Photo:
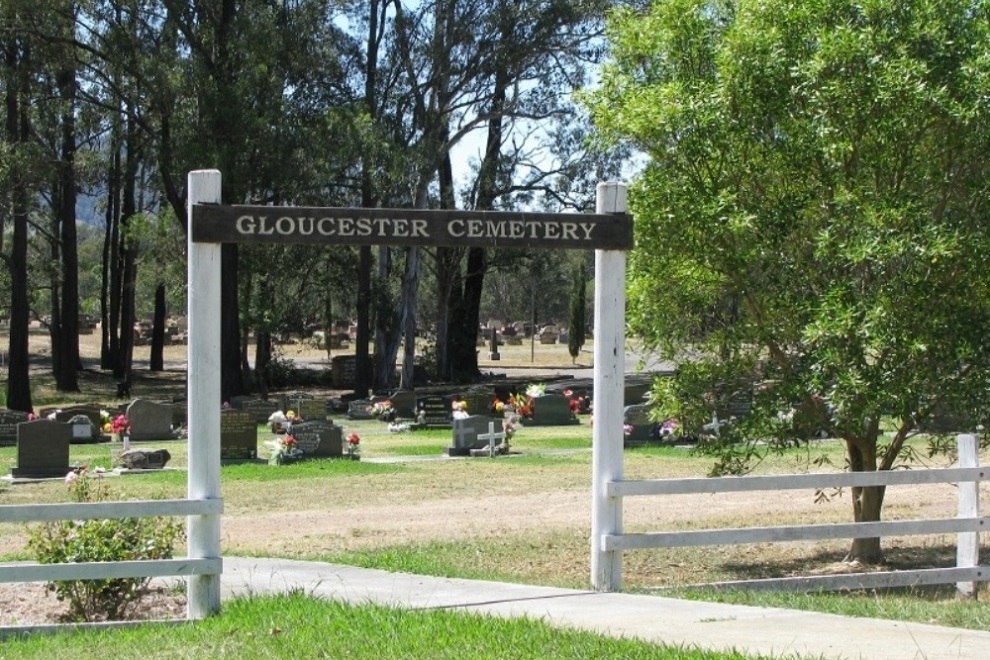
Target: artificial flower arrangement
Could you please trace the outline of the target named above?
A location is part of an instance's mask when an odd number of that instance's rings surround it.
[[[453,419],[465,419],[469,417],[469,414],[467,410],[467,404],[464,400],[458,401],[456,400],[452,402],[452,415]]]
[[[297,460],[302,457],[304,452],[299,447],[298,442],[294,436],[288,434],[282,437],[266,444],[272,449],[269,459],[269,463],[275,465],[282,465]]]
[[[575,396],[575,393],[569,389],[565,389],[561,394],[569,399],[569,403],[572,413],[576,414],[589,412],[590,408],[590,397],[580,396]]]
[[[537,384],[531,384],[527,387],[526,391],[526,395],[530,398],[536,398],[545,395],[546,385],[541,383]]]
[[[276,411],[269,416],[268,423],[270,428],[273,433],[282,433],[287,431],[289,425],[293,423],[299,423],[303,421],[292,409],[286,412]]]
[[[390,433],[401,433],[409,431],[411,428],[411,423],[389,422],[387,429]]]
[[[390,421],[394,420],[396,413],[394,406],[390,400],[376,402],[368,408],[369,413],[374,417],[383,421]]]
[[[347,456],[357,456],[360,452],[360,438],[357,433],[352,432],[346,439],[344,450]]]
[[[521,418],[532,418],[533,414],[533,397],[527,394],[525,395],[517,395],[511,395],[509,399],[509,404]]]
[[[492,402],[489,407],[490,411],[496,414],[500,415],[504,413],[506,404],[496,397]]]
[[[103,432],[118,435],[131,431],[130,425],[126,416],[121,413],[115,416],[104,410],[101,410],[100,414]]]

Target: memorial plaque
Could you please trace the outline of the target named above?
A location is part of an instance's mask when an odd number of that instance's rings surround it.
[[[341,389],[353,388],[356,380],[356,356],[350,355],[334,356],[331,361],[331,378],[334,388]]]
[[[17,446],[17,424],[28,421],[28,414],[24,412],[4,409],[0,409],[0,446]]]
[[[305,458],[343,457],[343,429],[329,421],[308,421],[297,424],[292,424],[289,431],[292,436],[296,439],[298,448],[303,452]]]
[[[420,425],[431,427],[452,427],[452,413],[451,402],[448,397],[436,395],[422,397],[417,400],[417,420]]]
[[[373,418],[371,411],[372,401],[367,399],[359,399],[350,402],[348,406],[347,415],[348,418],[354,420],[364,420]]]
[[[82,415],[76,415],[66,422],[71,426],[71,444],[91,444],[99,442],[103,436],[98,427],[93,424],[89,417]]]
[[[624,407],[623,422],[625,427],[624,446],[637,446],[652,441],[658,440],[658,424],[651,419],[649,406],[642,404],[637,404]]]
[[[230,404],[236,409],[242,410],[251,413],[256,423],[261,424],[267,423],[269,418],[272,414],[280,409],[281,401],[270,400],[266,401],[252,397],[234,397]]]
[[[253,460],[257,458],[257,424],[254,417],[250,412],[229,409],[221,411],[220,420],[221,461]]]

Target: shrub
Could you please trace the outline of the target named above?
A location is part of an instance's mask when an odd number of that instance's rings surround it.
[[[45,523],[30,530],[28,546],[40,564],[98,562],[113,562],[172,558],[174,545],[185,537],[182,522],[170,518],[156,517],[57,521]],[[55,592],[59,601],[68,602],[69,610],[66,618],[72,621],[118,620],[124,618],[130,608],[146,593],[150,577],[63,581],[49,582],[46,589]],[[101,478],[71,472],[66,482],[74,500],[80,502],[110,501],[116,498],[109,487]]]

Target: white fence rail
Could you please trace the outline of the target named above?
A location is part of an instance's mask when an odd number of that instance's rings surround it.
[[[990,580],[990,567],[979,566],[979,533],[987,529],[990,519],[979,515],[979,483],[987,479],[987,470],[978,466],[978,444],[974,436],[961,434],[958,438],[959,466],[955,468],[849,473],[801,474],[766,476],[641,480],[633,481],[615,480],[604,483],[604,498],[617,502],[621,510],[624,497],[760,491],[946,483],[959,484],[958,516],[954,518],[745,528],[641,533],[599,532],[600,546],[604,552],[619,554],[626,550],[849,538],[870,538],[897,535],[957,534],[957,567],[951,568],[741,581],[723,584],[754,589],[826,590],[956,583],[961,594],[975,594],[975,582]]]
[[[203,575],[218,576],[222,573],[222,559],[218,557],[190,557],[173,559],[113,562],[90,562],[51,564],[28,563],[0,564],[0,583],[154,577]],[[223,504],[221,499],[186,500],[162,500],[50,504],[6,505],[0,506],[0,522],[43,522],[47,521],[169,516],[219,516],[222,512]]]

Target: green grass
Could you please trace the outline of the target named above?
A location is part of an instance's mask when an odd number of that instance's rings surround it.
[[[375,658],[534,658],[629,658],[700,660],[751,657],[732,652],[722,653],[651,644],[634,640],[608,638],[585,632],[556,629],[541,622],[522,619],[502,619],[449,611],[414,611],[370,605],[354,606],[311,598],[299,592],[283,596],[243,598],[227,602],[219,615],[189,625],[171,626],[151,624],[113,631],[90,631],[6,640],[0,648],[0,658],[65,658],[78,656],[80,649],[110,648],[115,659],[176,658]]]

